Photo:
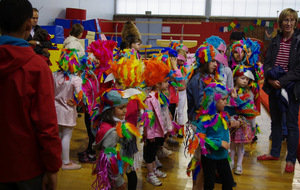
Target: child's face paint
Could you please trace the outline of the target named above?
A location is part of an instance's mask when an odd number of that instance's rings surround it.
[[[114,108],[114,116],[119,119],[121,120],[125,119],[125,116],[127,112],[127,107],[128,103],[123,105],[117,106]]]
[[[216,103],[216,109],[219,111],[223,111],[225,107],[227,104],[228,95],[226,96],[225,96],[219,99]]]

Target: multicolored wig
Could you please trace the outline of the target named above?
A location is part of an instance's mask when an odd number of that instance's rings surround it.
[[[146,67],[145,70],[145,82],[148,87],[150,87],[155,85],[158,83],[165,81],[170,74],[171,68],[166,64],[162,61],[167,57],[165,56],[157,56],[157,55],[149,59],[144,61]]]
[[[110,68],[110,64],[108,64],[108,62],[113,60],[113,52],[117,44],[115,41],[111,40],[104,41],[100,40],[99,40],[92,42],[87,48],[87,52],[92,53],[99,62],[99,66],[95,69],[95,73],[99,80],[104,80],[100,78],[104,76],[102,75],[106,70]]]
[[[161,51],[161,53],[167,54],[171,57],[177,57],[178,55],[177,51],[171,48],[167,47],[168,48],[163,48]]]
[[[216,57],[220,53],[210,44],[204,43],[206,44],[203,44],[197,49],[195,54],[197,66],[198,67],[203,64],[211,62],[213,60],[217,60]]]
[[[259,62],[260,46],[257,41],[252,41],[252,40],[248,38],[245,42],[247,49],[250,49],[251,51],[251,53],[249,52],[250,55],[248,59],[249,60],[249,64],[255,67],[256,69],[257,67],[257,65],[255,65]]]
[[[241,41],[234,42],[230,48],[230,53],[231,51],[230,58],[232,62],[231,66],[233,70],[234,67],[235,69],[235,66],[239,64],[243,64],[245,65],[249,63],[248,56],[247,57],[248,53],[248,50],[246,45],[246,41],[244,40],[239,40]],[[239,62],[235,62],[237,61],[235,60],[233,55],[236,50],[239,53],[240,57],[243,50],[245,53],[245,55],[242,61],[238,63]]]
[[[80,66],[79,57],[78,59],[78,54],[77,54],[75,49],[61,49],[61,53],[59,61],[57,62],[60,70],[64,71],[65,77],[69,77],[70,74],[74,74],[77,73],[78,69]]]
[[[222,61],[222,56],[212,45],[205,43],[198,48],[195,54],[196,61],[197,65],[195,65],[194,69],[196,69],[202,67],[203,67],[204,64],[207,64],[214,60],[216,60],[218,64],[218,66],[214,74],[214,79],[217,80],[222,80],[222,76],[223,70],[222,72],[223,67],[220,67],[220,61]],[[212,79],[211,77],[207,75],[207,76],[203,78],[204,82],[207,84],[209,84],[210,83]]]
[[[109,70],[108,69],[107,74],[113,74],[114,78],[116,78],[120,84],[121,83],[125,88],[138,87],[143,82],[145,78],[144,71],[145,66],[144,65],[141,61],[134,56],[132,56],[128,58],[124,57],[121,57],[118,61],[108,62],[111,66]]]
[[[220,63],[225,64],[223,65],[228,66],[227,56],[225,55],[226,49],[226,45],[225,41],[217,36],[212,36],[208,38],[207,38],[205,42],[203,43],[207,43],[210,44],[216,49],[219,51],[225,52],[223,56],[217,55],[218,56],[217,60],[218,59]]]
[[[170,45],[169,43],[169,48],[173,48],[172,49],[177,51],[178,49],[182,49],[186,51],[188,51],[188,48],[184,45],[180,43],[177,41],[171,41]]]
[[[201,105],[200,111],[198,111],[198,117],[206,114],[213,115],[217,113],[218,111],[215,106],[217,101],[223,97],[229,95],[230,91],[224,84],[218,82],[214,82],[207,85],[207,86],[204,90],[204,96]]]
[[[253,73],[252,74],[253,67],[251,66],[242,65],[238,65],[233,71],[233,78],[236,79],[237,77],[244,76],[248,77],[250,79],[255,80]]]

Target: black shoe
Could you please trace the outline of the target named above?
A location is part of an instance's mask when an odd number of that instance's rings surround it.
[[[236,187],[237,185],[237,183],[235,182],[233,182],[233,187]]]
[[[94,155],[89,154],[83,157],[79,158],[79,162],[84,163],[95,163],[96,161],[96,156]]]
[[[77,156],[80,158],[85,157],[86,154],[87,156],[87,151],[85,149],[85,151],[77,153]]]
[[[183,138],[183,135],[178,134],[177,137],[179,138]]]

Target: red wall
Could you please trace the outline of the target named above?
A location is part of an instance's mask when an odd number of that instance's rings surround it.
[[[189,49],[189,52],[195,52],[200,45],[205,41],[205,39],[213,35],[218,36],[223,39],[226,43],[226,44],[229,43],[230,32],[222,33],[224,32],[219,32],[220,25],[221,26],[229,26],[230,23],[224,22],[226,23],[222,23],[210,22],[211,23],[206,22],[202,22],[202,23],[198,25],[192,24],[185,24],[184,27],[184,34],[200,34],[200,37],[183,37],[184,40],[197,40],[198,42],[197,46]],[[182,29],[182,25],[180,24],[163,24],[163,28],[165,26],[170,26],[170,33],[173,34],[181,34]],[[178,36],[174,37],[173,35],[172,39],[175,40],[179,40],[182,38]],[[162,36],[162,39],[170,39],[171,36]]]

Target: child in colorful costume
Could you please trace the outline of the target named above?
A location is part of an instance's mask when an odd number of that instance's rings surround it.
[[[214,189],[215,177],[215,170],[219,173],[222,183],[222,189],[232,189],[234,182],[228,160],[229,138],[229,115],[223,110],[227,104],[230,90],[225,87],[222,83],[218,83],[212,82],[205,87],[203,94],[203,100],[199,110],[197,112],[196,119],[192,123],[197,127],[196,132],[193,138],[190,142],[189,153],[192,153],[200,147],[201,151],[201,163],[202,169],[204,176],[204,189]],[[192,161],[190,167],[195,167],[195,161]]]
[[[161,56],[157,56],[145,61],[146,70],[145,75],[145,82],[148,87],[153,88],[149,95],[145,101],[145,103],[147,106],[145,113],[151,122],[147,122],[147,118],[145,119],[144,126],[144,135],[146,139],[144,146],[144,158],[148,172],[147,181],[153,185],[158,186],[162,185],[161,181],[157,177],[161,178],[165,178],[168,174],[162,172],[156,168],[156,164],[155,161],[157,152],[160,147],[163,146],[165,139],[164,137],[171,133],[173,129],[168,107],[168,97],[162,92],[168,89],[168,81],[167,76],[170,76],[170,72],[171,68],[166,64],[162,61]],[[141,118],[145,118],[144,116]]]
[[[93,114],[93,110],[96,106],[97,102],[96,103],[96,99],[100,94],[100,89],[104,86],[101,82],[102,73],[109,68],[108,61],[113,59],[113,49],[116,47],[117,43],[111,40],[106,41],[98,40],[91,43],[88,47],[88,52],[92,54],[88,57],[85,56],[81,58],[79,72],[83,82],[82,88],[88,99],[87,110],[85,111],[85,115],[84,119],[86,127],[89,140],[87,149],[84,151],[77,154],[80,162],[86,163],[95,162],[96,158],[95,152],[92,148],[92,144],[94,143],[95,139],[95,134],[93,134],[91,126],[91,120],[90,118]]]
[[[177,121],[181,128],[178,132],[178,136],[179,138],[183,138],[184,134],[184,126],[187,121],[184,119],[187,118],[187,112],[185,109],[185,105],[187,104],[186,89],[186,85],[188,81],[190,72],[188,69],[187,58],[186,52],[188,51],[188,48],[182,44],[181,44],[176,41],[174,41],[170,43],[169,47],[170,47],[178,52],[177,60],[177,64],[178,68],[181,72],[182,76],[181,80],[177,78],[182,86],[178,86],[178,97],[177,116]]]
[[[134,163],[133,155],[137,152],[137,148],[133,138],[133,136],[141,138],[141,136],[136,127],[132,124],[125,121],[125,117],[127,110],[128,98],[140,92],[135,89],[122,90],[113,88],[111,88],[106,91],[97,99],[98,105],[98,113],[93,120],[95,125],[99,129],[96,135],[96,144],[93,149],[101,150],[95,166],[93,173],[97,175],[97,179],[92,185],[94,189],[125,189],[125,182],[122,176],[125,173],[130,175],[131,167]],[[131,176],[128,176],[128,183],[132,181]],[[132,176],[134,181],[136,176]]]
[[[225,54],[226,50],[226,46],[225,41],[217,36],[212,36],[206,39],[206,43],[213,45],[215,49],[217,49],[221,55],[218,57],[220,61],[220,67],[223,67],[223,79],[222,83],[226,85],[229,89],[232,89],[234,87],[233,83],[232,72],[230,68],[228,66],[227,57]]]
[[[222,78],[220,76],[219,62],[218,58],[221,58],[220,53],[211,45],[206,43],[201,45],[198,49],[195,54],[196,58],[196,63],[193,74],[189,82],[188,81],[186,92],[187,92],[188,112],[188,117],[190,124],[189,126],[194,130],[197,128],[190,123],[196,120],[196,114],[198,113],[195,111],[200,109],[201,104],[205,87],[212,82],[218,81],[222,81]],[[203,189],[203,175],[201,172],[196,179],[196,175],[194,175],[193,182],[193,188],[198,189]],[[200,147],[195,153],[192,159],[193,161],[197,161],[197,165],[200,165],[200,158],[201,160],[200,151]],[[194,172],[194,168],[190,170]]]
[[[235,85],[235,89],[241,101],[239,105],[235,106],[233,111],[228,111],[231,115],[231,121],[234,121],[235,125],[230,126],[230,132],[231,142],[230,147],[231,167],[233,170],[234,166],[234,159],[237,148],[237,164],[234,173],[238,175],[242,175],[242,164],[244,153],[244,143],[251,143],[256,131],[255,117],[259,114],[254,104],[254,98],[253,94],[249,88],[249,81],[254,79],[250,66],[245,66],[241,65],[237,66],[233,73]]]
[[[70,142],[72,135],[73,129],[76,124],[77,114],[76,107],[82,100],[85,105],[87,103],[87,99],[84,94],[82,90],[82,79],[75,74],[78,70],[79,64],[79,60],[75,51],[75,50],[62,49],[61,57],[58,63],[60,68],[57,72],[53,73],[54,80],[55,96],[55,104],[57,113],[57,117],[59,126],[59,134],[62,140],[62,158],[63,162],[62,169],[68,170],[75,169],[80,169],[82,165],[79,165],[71,161],[69,157],[70,151]]]

